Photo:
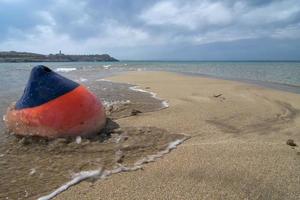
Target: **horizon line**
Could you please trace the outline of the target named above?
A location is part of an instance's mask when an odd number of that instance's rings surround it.
[[[299,60],[291,59],[227,59],[229,60],[225,59],[211,59],[207,60],[205,59],[201,60],[197,60],[191,59],[192,60],[184,59],[177,59],[179,60],[173,59],[119,59],[119,61],[127,62],[134,61],[139,61],[144,62],[148,61],[155,62],[300,62],[300,58]]]

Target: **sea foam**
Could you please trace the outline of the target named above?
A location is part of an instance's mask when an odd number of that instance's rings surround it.
[[[38,200],[49,200],[66,190],[70,187],[79,183],[84,180],[92,178],[94,179],[98,179],[102,180],[112,175],[117,173],[135,171],[141,169],[144,164],[151,162],[153,162],[159,158],[160,158],[174,149],[180,144],[189,138],[187,137],[182,138],[184,139],[178,139],[168,144],[167,148],[157,153],[158,154],[149,155],[142,159],[137,161],[133,166],[129,167],[124,166],[120,164],[111,170],[105,170],[101,169],[88,171],[84,171],[74,174],[72,180],[63,185],[51,193],[45,196],[39,198]]]
[[[56,68],[55,71],[58,72],[68,72],[73,71],[78,69],[76,68]]]
[[[108,101],[104,100],[102,101],[104,106],[107,107],[114,106],[112,105],[124,104],[128,104],[132,101],[128,100],[124,100],[112,101]]]
[[[84,82],[88,81],[88,79],[81,77],[79,79],[80,82]]]
[[[169,106],[168,102],[167,101],[162,99],[158,97],[156,93],[149,91],[144,90],[139,88],[139,86],[133,86],[128,88],[134,91],[148,93],[152,96],[151,97],[162,101],[162,104],[163,108],[168,108]]]
[[[103,65],[104,70],[105,69],[108,69],[112,66],[110,65]]]
[[[158,99],[158,100],[162,101],[162,108],[168,108],[169,106],[169,104],[167,100],[162,99],[158,97],[156,93],[149,91],[144,90],[140,88],[138,87],[140,86],[132,86],[130,87],[129,88],[129,89],[137,92],[141,92],[150,94],[152,98]],[[113,83],[113,81],[106,79],[98,79],[95,81],[102,81],[109,82]],[[123,102],[114,102],[111,104],[124,103],[124,102]],[[129,103],[127,102],[125,102],[125,103]],[[126,83],[129,84],[131,83]]]

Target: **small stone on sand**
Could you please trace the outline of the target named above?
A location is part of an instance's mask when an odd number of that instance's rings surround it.
[[[286,141],[286,144],[293,147],[297,146],[297,144],[293,141],[295,140],[289,139]]]
[[[76,139],[76,143],[79,144],[81,143],[82,139],[80,136],[77,136]]]
[[[36,173],[36,169],[32,168],[30,171],[29,175],[34,175]]]
[[[143,112],[140,111],[135,109],[132,109],[131,114],[133,116],[138,114]]]
[[[222,94],[218,94],[216,95],[212,95],[216,98],[217,98],[221,96],[222,96]]]

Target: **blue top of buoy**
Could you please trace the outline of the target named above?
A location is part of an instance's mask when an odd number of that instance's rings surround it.
[[[16,105],[16,109],[20,109],[29,108],[41,105],[48,102],[69,92],[79,86],[79,84],[56,73],[47,67],[42,65],[37,65],[39,66],[34,67],[31,72],[30,77],[26,86],[23,94],[21,98],[17,101]]]

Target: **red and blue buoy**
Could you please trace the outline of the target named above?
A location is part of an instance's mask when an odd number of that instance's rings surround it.
[[[28,82],[21,98],[17,101],[15,105],[9,108],[6,114],[5,121],[9,131],[17,135],[29,136],[27,135],[45,137],[50,138],[76,136],[84,136],[98,133],[105,126],[106,120],[105,110],[100,100],[85,87],[54,72],[50,69],[42,65],[40,65],[33,68]]]

